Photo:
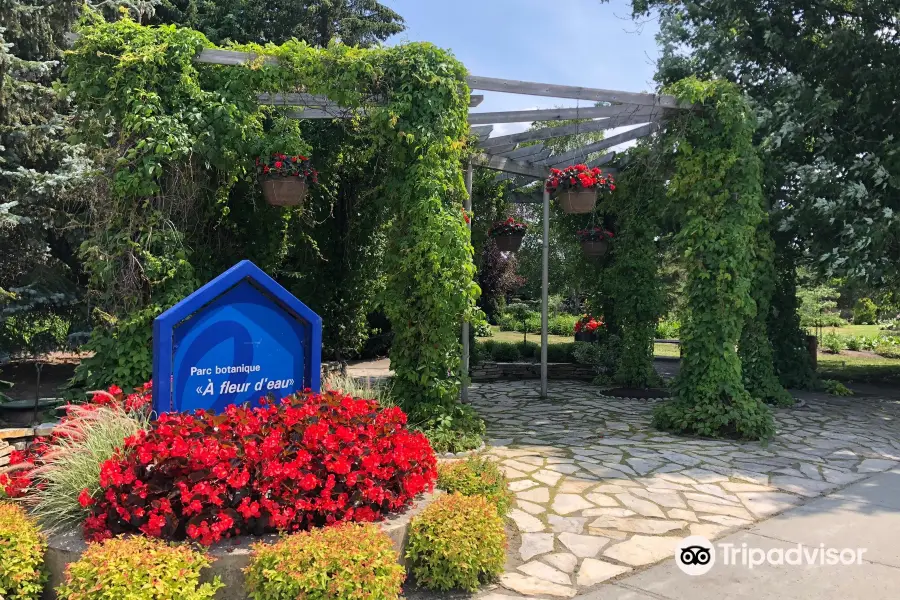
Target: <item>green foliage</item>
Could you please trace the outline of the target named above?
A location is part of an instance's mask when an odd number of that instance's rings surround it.
[[[782,386],[775,372],[772,344],[768,337],[768,322],[771,311],[771,302],[776,284],[776,273],[774,263],[774,243],[770,236],[767,224],[765,220],[757,229],[753,240],[751,297],[753,301],[753,312],[747,316],[742,330],[738,348],[744,385],[752,397],[761,399],[768,404],[788,407],[794,403],[793,398]]]
[[[655,331],[656,339],[679,339],[681,326],[680,320],[675,319],[661,319],[657,325]]]
[[[503,362],[540,361],[541,344],[535,342],[529,342],[525,344],[518,342],[504,342],[493,340],[483,340],[476,343],[477,353],[481,361]],[[582,343],[573,342],[569,343],[548,345],[548,362],[554,362],[565,363],[576,362],[574,354],[575,349]]]
[[[843,336],[830,331],[822,337],[821,344],[824,350],[833,354],[838,354],[847,347],[846,341]]]
[[[521,349],[523,348],[522,344],[509,342],[498,342],[489,348],[491,359],[496,362],[518,362],[521,358]]]
[[[630,151],[630,166],[617,180],[617,189],[610,199],[617,226],[611,250],[611,265],[602,271],[601,299],[597,303],[603,302],[604,315],[610,322],[609,327],[617,339],[602,345],[607,355],[602,361],[615,382],[633,388],[647,388],[658,378],[653,366],[655,329],[663,310],[664,295],[658,274],[660,257],[655,238],[659,233],[658,206],[664,204],[666,191],[658,155],[652,152],[649,145],[642,145]]]
[[[201,571],[209,567],[211,559],[187,545],[172,544],[156,539],[138,536],[128,538],[113,538],[98,544],[90,544],[80,559],[67,566],[66,581],[56,590],[59,600],[101,600],[109,598],[126,598],[137,600],[212,600],[217,590],[224,586],[216,576],[210,582],[200,583]]]
[[[513,498],[512,492],[507,487],[507,479],[496,462],[482,456],[472,456],[464,460],[443,463],[438,466],[438,479],[437,484],[439,488],[449,493],[457,492],[465,496],[479,495],[483,497],[495,506],[499,515],[504,516],[509,512]]]
[[[411,566],[410,570],[418,584],[429,589],[446,590],[457,588],[472,592],[476,591],[481,583],[488,581],[501,573],[505,562],[506,538],[503,520],[498,514],[495,506],[487,499],[481,496],[466,496],[455,493],[443,496],[429,506],[411,522],[406,554]]]
[[[883,343],[875,347],[874,352],[880,356],[893,359],[900,359],[900,344],[894,343]]]
[[[256,94],[294,91],[301,83],[309,93],[324,94],[345,106],[358,107],[373,94],[386,97],[385,103],[370,108],[354,139],[377,165],[378,180],[368,182],[390,219],[379,233],[384,243],[378,303],[393,325],[392,364],[395,394],[408,409],[424,402],[451,411],[459,396],[460,322],[470,317],[477,294],[469,233],[459,209],[465,190],[460,166],[466,153],[468,97],[463,66],[446,53],[426,43],[368,50],[338,45],[319,50],[293,40],[281,46],[244,46],[240,49],[277,58],[280,64],[224,68],[193,63],[195,53],[211,45],[201,34],[187,29],[143,27],[126,19],[115,23],[95,23],[84,27],[69,60],[68,77],[79,112],[80,138],[97,148],[108,178],[108,193],[91,206],[98,218],[82,251],[100,305],[110,316],[107,327],[96,328],[90,346],[96,357],[79,372],[80,381],[97,385],[119,368],[120,386],[144,380],[149,373],[149,324],[155,316],[194,289],[223,260],[233,259],[222,248],[238,248],[262,267],[294,277],[288,265],[298,248],[296,231],[306,218],[302,208],[283,212],[253,208],[260,195],[254,189],[253,158],[275,146],[289,154],[310,145],[299,121],[282,117],[277,109],[258,106]],[[358,340],[367,300],[351,302],[352,323],[337,321],[335,327],[347,327],[345,340]],[[242,189],[252,203],[231,201]],[[335,268],[346,266],[344,255]]]
[[[733,84],[720,80],[705,83],[691,77],[673,85],[670,91],[682,100],[704,105],[705,111],[683,115],[667,130],[667,143],[675,150],[675,169],[668,183],[668,194],[679,211],[680,229],[675,239],[685,259],[687,282],[686,290],[688,314],[682,321],[682,365],[676,384],[677,398],[656,406],[653,423],[664,430],[709,436],[731,436],[747,439],[769,439],[775,433],[772,413],[760,399],[750,396],[743,384],[740,359],[736,350],[746,318],[754,312],[750,291],[753,275],[751,250],[755,232],[763,218],[759,163],[753,144],[754,121],[746,100]]]
[[[46,541],[39,529],[20,506],[7,502],[0,502],[0,597],[9,600],[37,600],[41,595],[46,575],[43,568],[44,554],[46,550]]]
[[[836,380],[830,379],[826,379],[822,381],[823,387],[827,393],[836,396],[849,397],[854,395],[853,391],[848,388],[842,383]]]
[[[245,570],[246,584],[250,599],[264,600],[304,598],[312,600],[393,600],[399,598],[405,576],[404,569],[398,563],[390,538],[376,525],[346,523],[286,536],[273,544],[260,543],[253,546],[250,564]]]
[[[471,406],[467,405],[457,404],[448,410],[443,406],[431,404],[422,404],[415,407],[408,414],[410,426],[423,432],[429,440],[434,450],[439,453],[467,451],[477,449],[483,444],[482,437],[485,433],[485,423]]]
[[[572,354],[576,363],[593,366],[597,374],[613,374],[619,361],[621,340],[617,335],[609,335],[596,343],[580,342],[574,342]]]
[[[91,167],[77,147],[67,142],[65,130],[69,122],[69,99],[53,86],[61,71],[65,33],[72,30],[84,3],[79,0],[59,0],[52,2],[37,2],[33,0],[6,0],[0,4],[0,356],[19,354],[37,354],[65,346],[65,335],[36,335],[38,328],[61,321],[67,325],[81,315],[83,275],[76,251],[83,233],[77,223],[73,222],[71,202],[81,198],[84,177]]]
[[[816,2],[802,6],[790,1],[728,0],[714,3],[641,0],[633,4],[640,11],[659,7],[663,53],[657,79],[667,83],[692,74],[702,77],[738,78],[758,109],[761,125],[758,137],[763,152],[766,196],[782,219],[785,234],[800,244],[824,274],[846,276],[897,289],[898,262],[890,251],[900,231],[897,190],[900,183],[894,176],[898,157],[898,124],[888,116],[895,102],[898,72],[891,67],[900,57],[897,33],[890,26],[896,19],[897,7],[895,2]]]
[[[101,464],[113,457],[126,438],[149,428],[149,418],[141,412],[129,412],[117,406],[84,408],[70,407],[67,421],[56,431],[60,434],[53,443],[53,451],[46,455],[41,468],[34,470],[32,494],[29,500],[33,505],[32,513],[48,530],[74,528],[81,524],[90,512],[79,503],[79,496],[84,489],[94,498],[101,490],[100,479]]]
[[[868,298],[861,298],[855,303],[853,310],[853,323],[857,325],[862,324],[877,324],[877,307],[872,299]]]
[[[475,336],[480,337],[490,337],[493,335],[493,331],[487,319],[485,312],[481,308],[476,308],[473,312],[471,323],[472,328]]]
[[[850,335],[844,337],[845,344],[847,349],[853,351],[859,351],[863,349],[863,336],[856,336]]]
[[[775,272],[775,283],[767,325],[768,336],[773,348],[773,360],[775,371],[782,385],[787,388],[810,389],[814,386],[816,376],[812,360],[807,348],[806,333],[802,328],[798,312],[799,302],[796,292],[796,274],[794,250],[780,235],[776,240],[776,250],[774,258]]]
[[[151,22],[159,24],[176,24],[202,31],[209,39],[218,44],[228,41],[240,43],[265,42],[280,44],[294,38],[316,46],[325,47],[333,40],[352,46],[371,47],[404,30],[404,18],[377,0],[217,0],[162,0]],[[271,18],[277,13],[278,19]]]

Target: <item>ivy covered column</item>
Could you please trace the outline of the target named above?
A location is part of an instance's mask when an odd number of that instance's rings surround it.
[[[613,261],[609,271],[611,303],[615,308],[616,323],[621,333],[621,342],[614,375],[615,382],[628,387],[639,388],[651,387],[658,378],[653,365],[655,329],[662,309],[662,293],[658,271],[659,261],[655,238],[659,232],[654,207],[664,196],[665,190],[656,160],[644,146],[631,151],[632,167],[627,169],[618,180],[618,191],[611,197],[617,225],[613,247]]]
[[[421,405],[453,406],[459,399],[460,325],[472,309],[478,292],[469,231],[460,208],[466,193],[462,169],[466,147],[469,90],[465,83],[466,69],[445,52],[429,44],[412,44],[392,49],[391,60],[383,65],[391,93],[389,103],[396,140],[390,145],[389,172],[385,187],[394,214],[385,255],[386,289],[384,303],[385,310],[395,332],[390,357],[394,378],[394,392],[414,415]]]
[[[754,307],[744,324],[739,344],[739,353],[746,390],[754,397],[758,398],[769,404],[788,406],[793,405],[793,399],[780,383],[774,369],[772,344],[768,336],[768,320],[771,310],[771,302],[776,283],[776,275],[774,265],[774,244],[770,236],[767,222],[763,222],[756,230],[752,247],[753,257],[753,277],[751,291]]]
[[[654,423],[662,429],[699,435],[767,439],[774,434],[774,423],[769,407],[746,391],[737,349],[745,320],[755,308],[750,294],[753,275],[752,248],[756,229],[763,219],[759,161],[752,140],[755,124],[752,111],[736,86],[726,81],[704,82],[691,77],[675,84],[670,91],[682,100],[702,107],[684,115],[670,125],[667,139],[675,153],[674,172],[669,182],[668,193],[680,212],[681,222],[676,241],[685,262],[687,311],[681,329],[683,356],[674,399],[656,407]]]

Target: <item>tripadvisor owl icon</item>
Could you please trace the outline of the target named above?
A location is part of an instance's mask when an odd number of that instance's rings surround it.
[[[715,549],[712,543],[702,536],[690,536],[683,539],[678,545],[675,550],[675,561],[681,571],[692,576],[696,576],[705,574],[712,568],[715,563]]]

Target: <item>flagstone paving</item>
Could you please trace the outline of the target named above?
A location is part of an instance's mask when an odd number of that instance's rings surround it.
[[[848,484],[897,466],[900,461],[900,403],[895,401],[815,397],[803,408],[775,410],[777,436],[768,444],[677,437],[654,430],[650,425],[654,400],[603,397],[595,387],[580,383],[552,382],[550,400],[540,400],[537,381],[473,384],[469,399],[488,424],[487,454],[501,463],[516,499],[510,516],[521,538],[510,550],[512,567],[499,579],[503,589],[486,590],[487,598],[520,595],[569,598],[633,570],[673,556],[675,545],[688,534],[716,538]]]

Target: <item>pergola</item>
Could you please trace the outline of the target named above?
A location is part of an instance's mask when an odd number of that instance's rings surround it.
[[[468,120],[472,131],[478,138],[479,153],[467,166],[466,179],[467,197],[464,208],[471,210],[473,171],[474,166],[499,171],[498,180],[512,179],[512,191],[548,178],[551,168],[567,166],[577,159],[585,160],[589,167],[605,165],[604,171],[613,174],[617,172],[616,152],[609,152],[588,160],[602,151],[652,134],[664,128],[667,119],[678,112],[694,108],[671,96],[511,80],[471,75],[466,80],[471,90],[496,92],[591,102],[596,105],[585,107],[492,112],[470,112]],[[545,190],[541,193],[514,193],[511,200],[516,203],[543,203],[542,305],[541,316],[541,396],[546,398],[548,390],[547,376],[550,194]],[[259,94],[260,104],[297,107],[287,115],[299,119],[325,119],[350,118],[359,112],[341,106],[323,96],[301,93]],[[542,143],[547,140],[580,133],[597,132],[634,125],[634,128],[573,150],[555,154]],[[241,65],[257,60],[256,54],[227,50],[205,49],[195,58],[196,62],[221,65]],[[589,120],[561,127],[551,127],[491,138],[495,124],[569,120]],[[470,362],[469,324],[464,322],[462,333],[463,348],[462,371],[467,376]],[[469,107],[475,108],[484,100],[484,95],[471,94]],[[468,390],[465,383],[462,389],[462,400],[467,402]],[[276,64],[278,59],[265,56],[265,63]]]

